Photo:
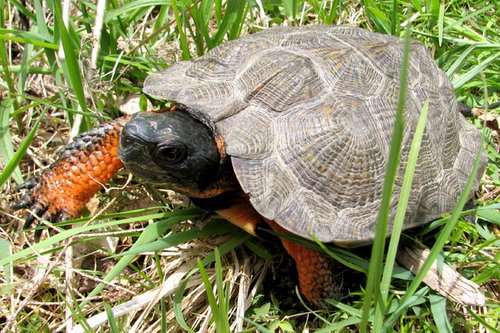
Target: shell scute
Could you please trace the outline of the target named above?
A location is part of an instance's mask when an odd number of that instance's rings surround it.
[[[306,103],[323,90],[323,84],[317,75],[311,60],[291,53],[275,51],[267,53],[250,65],[238,78],[238,82],[243,88],[246,93],[244,98],[245,102],[262,106],[277,112],[288,110],[297,104]],[[295,68],[302,68],[297,72]]]

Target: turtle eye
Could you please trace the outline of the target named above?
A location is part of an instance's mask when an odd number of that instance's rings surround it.
[[[163,146],[157,147],[155,154],[158,160],[165,163],[170,164],[175,164],[180,162],[184,160],[187,156],[187,152],[186,147],[182,146]]]

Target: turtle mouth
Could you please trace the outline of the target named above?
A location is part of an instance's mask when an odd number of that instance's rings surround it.
[[[181,181],[177,178],[172,173],[151,161],[151,157],[148,150],[143,147],[141,148],[140,144],[136,141],[135,146],[124,147],[119,150],[119,157],[127,170],[135,176],[146,181],[160,185],[165,185],[172,188]]]

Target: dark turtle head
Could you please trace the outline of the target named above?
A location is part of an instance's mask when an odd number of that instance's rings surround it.
[[[221,164],[214,134],[210,128],[186,112],[177,111],[159,113],[147,112],[136,114],[125,126],[122,132],[119,146],[118,155],[126,168],[133,174],[145,180],[167,185],[172,189],[190,196],[195,196],[211,185],[218,176],[219,170]]]

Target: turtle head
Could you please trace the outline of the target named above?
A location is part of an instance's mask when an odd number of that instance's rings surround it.
[[[128,170],[133,174],[147,181],[165,185],[172,189],[189,196],[194,196],[198,193],[202,193],[218,177],[221,159],[216,143],[214,134],[210,127],[193,117],[189,113],[181,111],[162,112],[164,113],[144,112],[136,114],[124,127],[121,136],[118,151],[118,156]]]

